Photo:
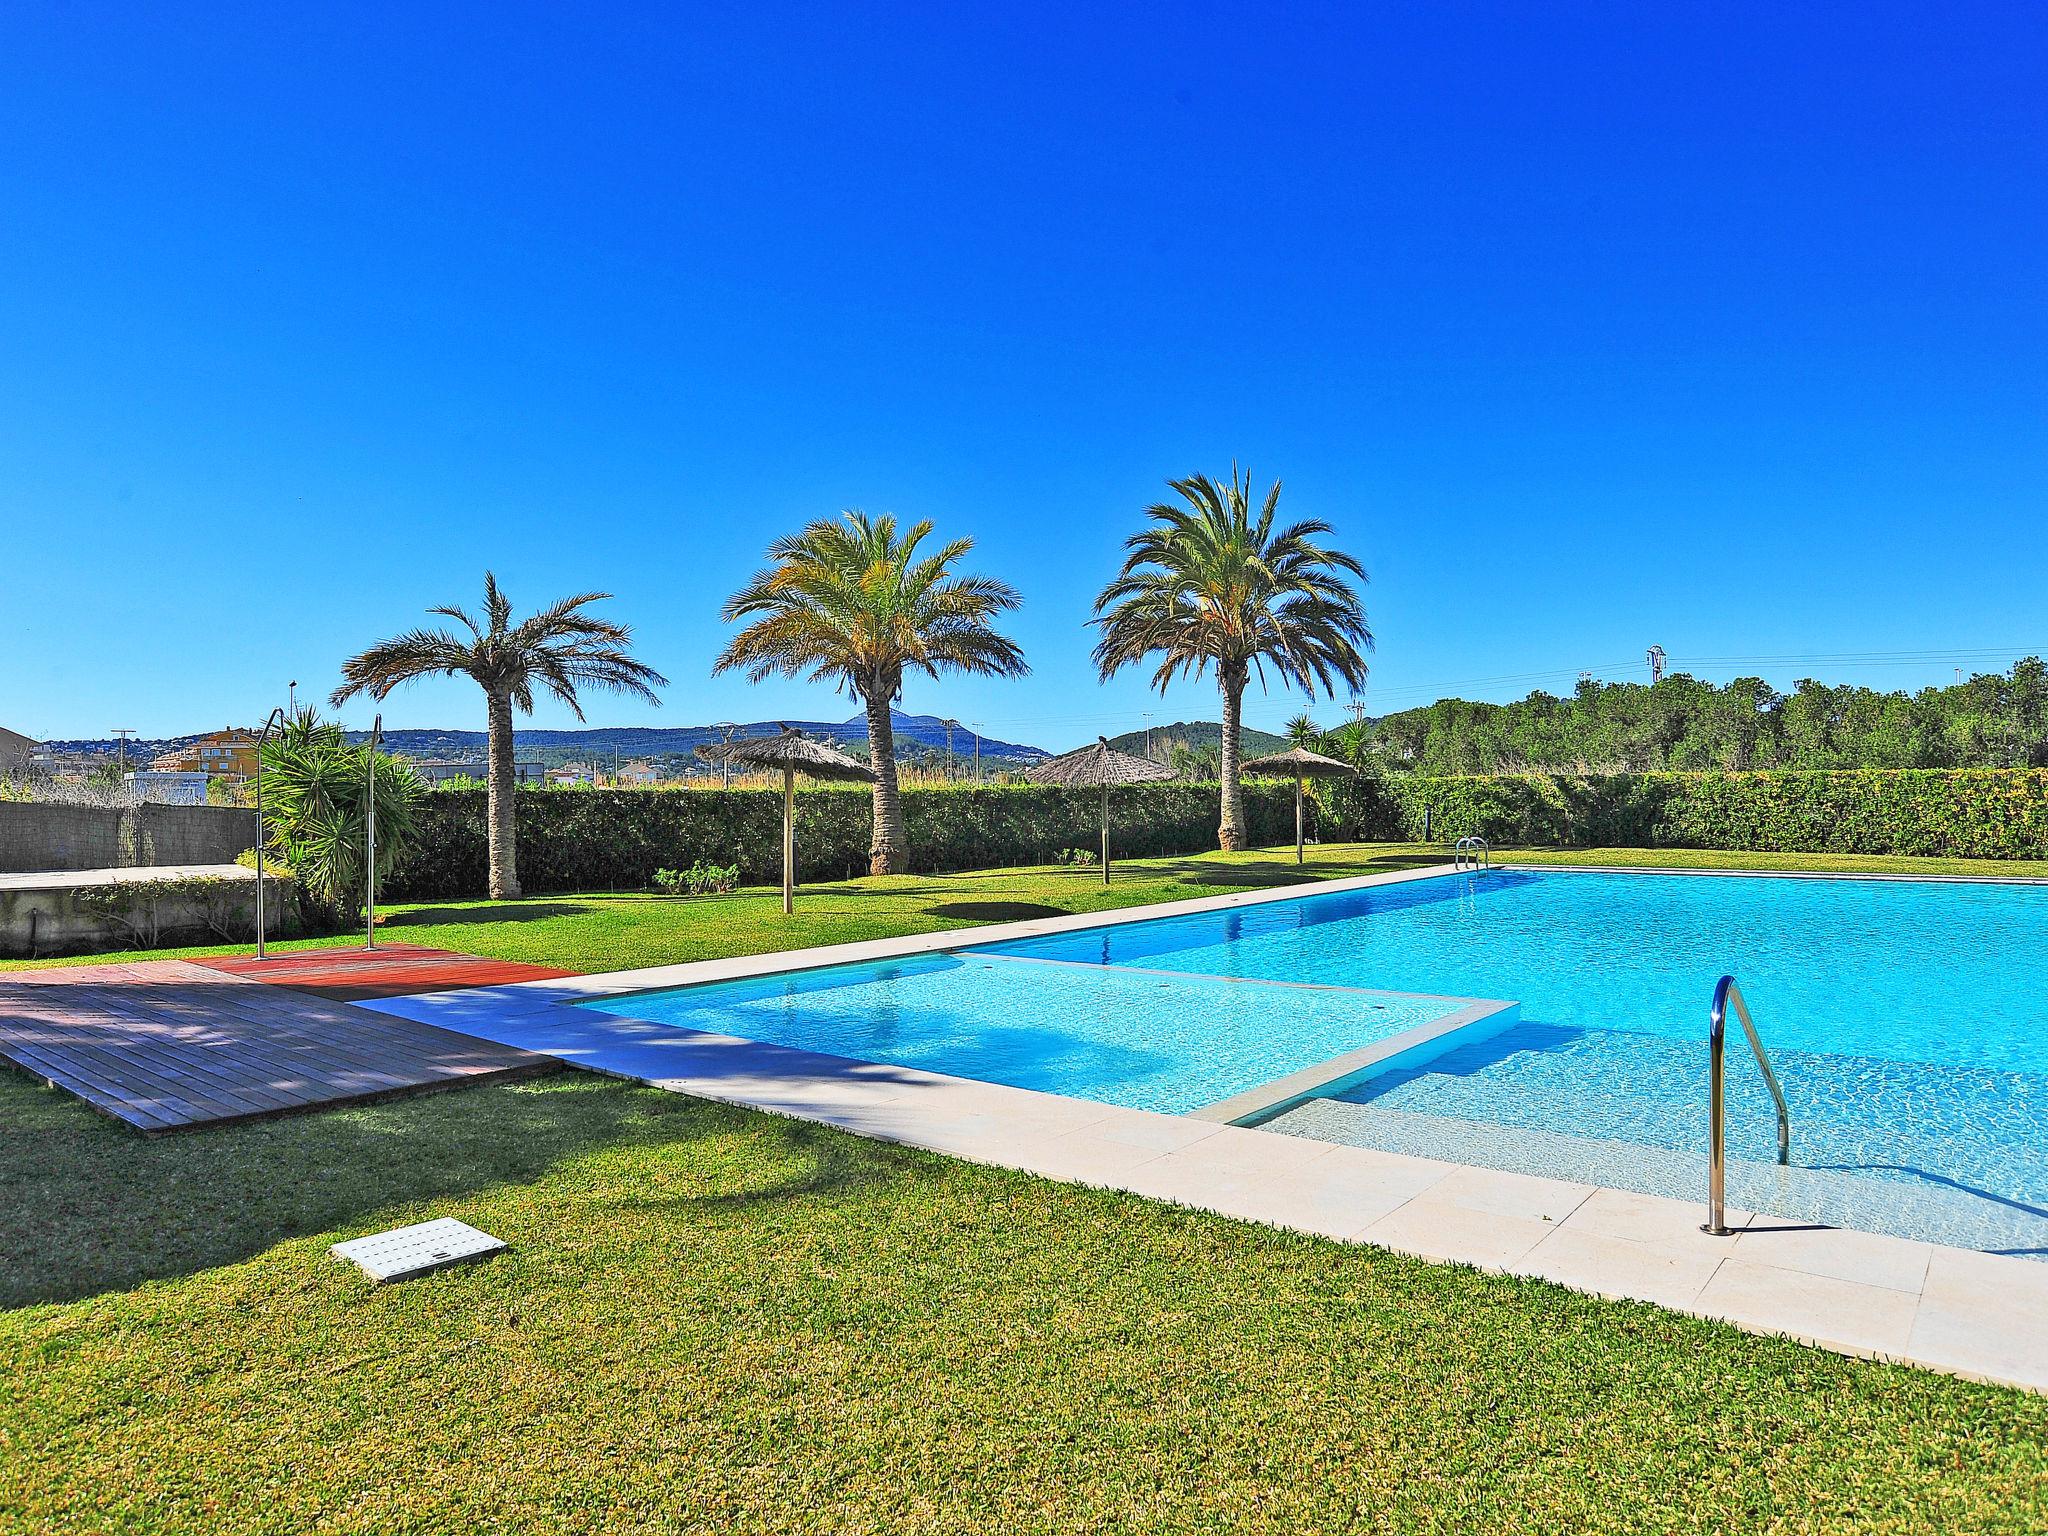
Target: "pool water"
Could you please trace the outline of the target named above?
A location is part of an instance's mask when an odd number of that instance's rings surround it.
[[[1173,1113],[1188,1112],[1284,1074],[1458,1011],[1463,1001],[1356,990],[1240,983],[1215,977],[1025,959],[989,951],[965,951],[622,997],[583,1004],[636,1018],[839,1055]]]
[[[1446,1014],[1470,997],[1519,1001],[1519,1024],[1417,1066],[1342,1084],[1268,1122],[1272,1130],[1692,1196],[1702,1175],[1708,1006],[1719,975],[1736,973],[1791,1101],[1795,1170],[1774,1170],[1772,1111],[1738,1032],[1729,1041],[1731,1180],[1751,1207],[2017,1252],[2048,1252],[2048,888],[2022,884],[1505,870],[1421,880],[1027,939],[911,960],[613,999],[591,1005],[644,1019],[1149,1108],[1184,1112]]]

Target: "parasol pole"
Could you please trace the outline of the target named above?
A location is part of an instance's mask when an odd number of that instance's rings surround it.
[[[1106,775],[1101,785],[1102,884],[1106,887],[1110,884],[1109,794],[1109,786]]]
[[[1295,813],[1296,828],[1297,862],[1298,866],[1304,864],[1304,777],[1297,773],[1296,778]]]
[[[782,909],[785,916],[793,915],[794,877],[794,831],[793,824],[795,771],[793,764],[786,761],[783,766],[783,874]]]

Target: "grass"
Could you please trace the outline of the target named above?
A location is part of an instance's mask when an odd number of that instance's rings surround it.
[[[2024,1531],[2048,1521],[2048,1401],[1907,1369],[1846,1359],[1661,1311],[1290,1234],[863,1140],[827,1129],[576,1074],[147,1142],[24,1080],[0,1080],[0,1532],[489,1532]],[[323,1252],[330,1241],[437,1214],[458,1215],[508,1239],[510,1251],[483,1265],[377,1291]]]
[[[598,893],[538,896],[518,902],[454,901],[401,905],[382,910],[381,934],[390,940],[589,972],[734,956],[1211,895],[1307,880],[1329,879],[1442,862],[1447,854],[1439,844],[1342,844],[1310,848],[1307,868],[1298,871],[1288,849],[1119,862],[1106,889],[1098,871],[1051,867],[863,879],[803,887],[794,917],[783,917],[776,889],[751,889],[726,897],[678,898]],[[2041,876],[2048,865],[1986,861],[1617,849],[1581,850],[1499,849],[1494,858],[1534,863],[1882,873]],[[246,943],[1,963],[0,968],[247,953]],[[334,944],[331,937],[278,944],[278,951]]]
[[[1651,1308],[1304,1237],[875,1143],[816,1126],[578,1075],[145,1141],[50,1090],[0,1077],[0,1532],[397,1532],[2026,1531],[2048,1526],[2048,1401],[1898,1367],[1859,1362]],[[793,920],[764,891],[695,901],[597,895],[413,905],[393,912],[388,937],[592,971],[1240,890],[1299,878],[1269,852],[1123,865],[1107,892],[1086,872],[1038,870],[850,882],[807,889]],[[513,1244],[489,1264],[379,1291],[324,1254],[329,1242],[436,1215],[461,1216]],[[2024,874],[2028,866],[1622,851],[1532,855],[1552,862]],[[1381,846],[1313,849],[1310,879],[1437,861],[1441,849]]]

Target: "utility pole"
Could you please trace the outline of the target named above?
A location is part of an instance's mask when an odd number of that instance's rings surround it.
[[[981,782],[981,720],[971,722],[973,733],[973,781],[978,786]]]
[[[946,762],[945,777],[949,781],[955,777],[954,731],[961,724],[955,719],[949,717],[941,721],[946,740]]]
[[[128,740],[137,734],[136,728],[112,728],[112,734],[116,737],[119,744],[117,749],[119,770],[124,778],[127,771],[127,758],[126,754]]]
[[[722,746],[729,746],[734,732],[737,728],[737,724],[733,722],[718,722],[712,727],[721,733]],[[720,763],[722,781],[721,788],[730,788],[731,771],[729,763],[721,752]]]
[[[1652,645],[1649,649],[1646,657],[1650,670],[1653,685],[1661,681],[1665,671],[1666,654],[1661,645]]]
[[[1150,760],[1153,756],[1152,711],[1144,711],[1142,715],[1145,734],[1145,756]]]

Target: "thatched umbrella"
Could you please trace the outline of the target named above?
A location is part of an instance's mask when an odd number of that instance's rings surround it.
[[[1297,864],[1304,864],[1304,781],[1309,778],[1336,778],[1354,775],[1355,769],[1339,760],[1297,746],[1285,751],[1247,761],[1241,767],[1245,773],[1269,777],[1294,777]]]
[[[1069,787],[1095,787],[1101,790],[1102,883],[1110,883],[1109,788],[1114,785],[1161,781],[1176,777],[1170,769],[1150,759],[1110,748],[1105,738],[1099,737],[1097,743],[1033,765],[1024,774],[1031,782]]]
[[[795,883],[794,782],[798,772],[814,778],[873,782],[873,770],[831,747],[804,737],[801,733],[786,725],[777,736],[739,739],[728,743],[701,745],[696,749],[699,756],[718,765],[781,770],[783,777],[783,912],[792,914]]]

